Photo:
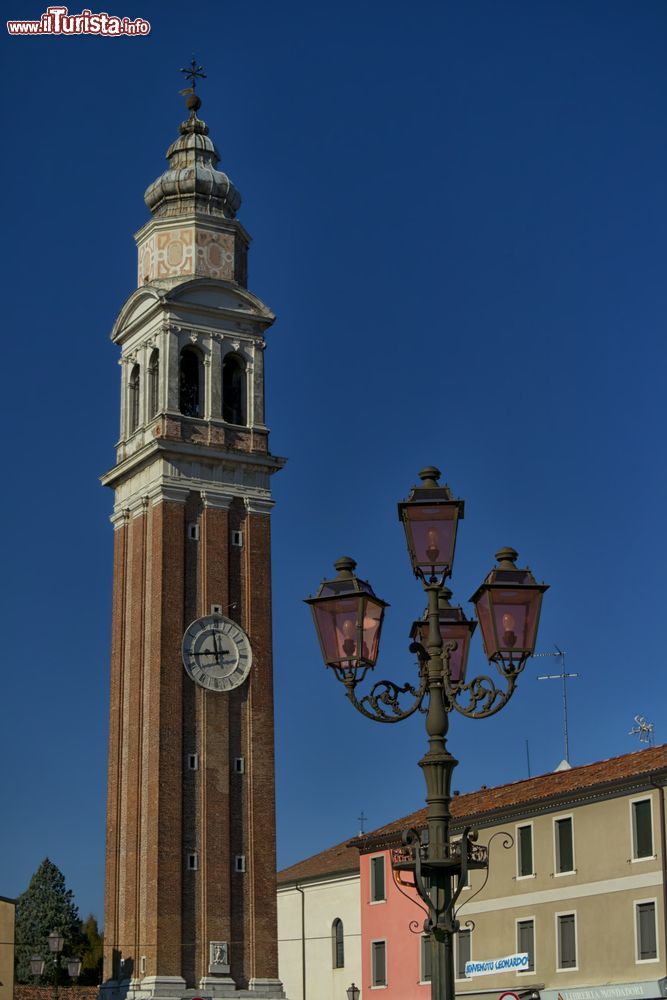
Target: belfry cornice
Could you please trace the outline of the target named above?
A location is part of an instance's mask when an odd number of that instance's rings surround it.
[[[227,465],[232,470],[241,468],[249,472],[254,471],[269,475],[282,469],[288,459],[270,454],[247,453],[191,444],[184,442],[159,439],[150,442],[138,451],[122,461],[100,477],[102,485],[115,488],[127,479],[158,459],[189,459],[212,465]]]

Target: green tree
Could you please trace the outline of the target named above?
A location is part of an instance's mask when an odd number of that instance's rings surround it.
[[[33,954],[39,954],[50,965],[51,957],[48,946],[48,935],[56,928],[65,938],[63,956],[70,956],[76,953],[76,946],[80,943],[81,927],[72,891],[67,889],[63,873],[46,857],[31,879],[28,889],[18,898],[16,910],[16,979],[18,983],[35,982],[30,972],[30,959]],[[53,970],[47,967],[42,982],[53,982]]]
[[[96,919],[91,913],[81,924],[80,930],[82,945],[80,952],[82,963],[81,974],[79,982],[89,985],[96,985],[102,982],[103,956],[103,936],[99,933],[98,924]]]

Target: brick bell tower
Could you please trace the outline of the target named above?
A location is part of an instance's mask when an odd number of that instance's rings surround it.
[[[168,169],[146,190],[145,201],[153,216],[138,233],[138,287],[124,305],[110,336],[121,349],[121,427],[115,466],[101,480],[116,492],[112,520],[115,532],[104,944],[106,980],[101,993],[108,998],[240,997],[283,998],[277,964],[270,542],[271,477],[286,461],[270,454],[264,415],[264,335],[276,317],[247,287],[247,256],[250,237],[236,217],[241,195],[217,165],[220,157],[198,112],[195,77],[186,103],[190,114],[167,153]]]

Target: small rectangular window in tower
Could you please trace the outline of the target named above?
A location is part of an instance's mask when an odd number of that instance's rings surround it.
[[[218,604],[211,604],[210,611],[211,614],[222,614],[222,605]]]
[[[235,868],[236,873],[244,873],[246,870],[246,862],[245,855],[236,855],[234,860]]]
[[[243,543],[243,535],[242,531],[238,530],[231,531],[231,542],[232,546],[238,547],[242,547]]]
[[[187,854],[187,869],[193,871],[198,869],[198,855],[195,851]]]
[[[234,769],[235,773],[242,774],[245,772],[245,762],[243,757],[235,757],[234,760]]]
[[[191,770],[198,770],[198,753],[189,753],[188,756],[188,768]]]
[[[191,540],[198,541],[200,536],[199,533],[199,525],[196,523],[188,523],[187,536],[190,541]]]
[[[145,976],[147,965],[147,961],[146,956],[141,956],[140,961],[140,973]]]

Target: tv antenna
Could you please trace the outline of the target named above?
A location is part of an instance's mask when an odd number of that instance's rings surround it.
[[[560,659],[561,670],[559,674],[538,676],[537,680],[561,680],[562,682],[564,733],[565,761],[569,764],[569,745],[568,722],[567,695],[567,688],[566,683],[569,678],[578,678],[578,673],[567,673],[565,670],[565,652],[560,649],[556,644],[554,644],[556,652],[534,653],[533,657],[554,657]]]
[[[363,809],[358,819],[360,829],[359,830],[359,836],[363,835],[365,831],[364,830],[364,824],[368,818],[364,814]]]
[[[637,726],[629,731],[629,735],[637,735],[640,743],[645,743],[652,747],[655,745],[654,736],[654,727],[653,723],[649,723],[643,716],[638,715],[633,718]]]

